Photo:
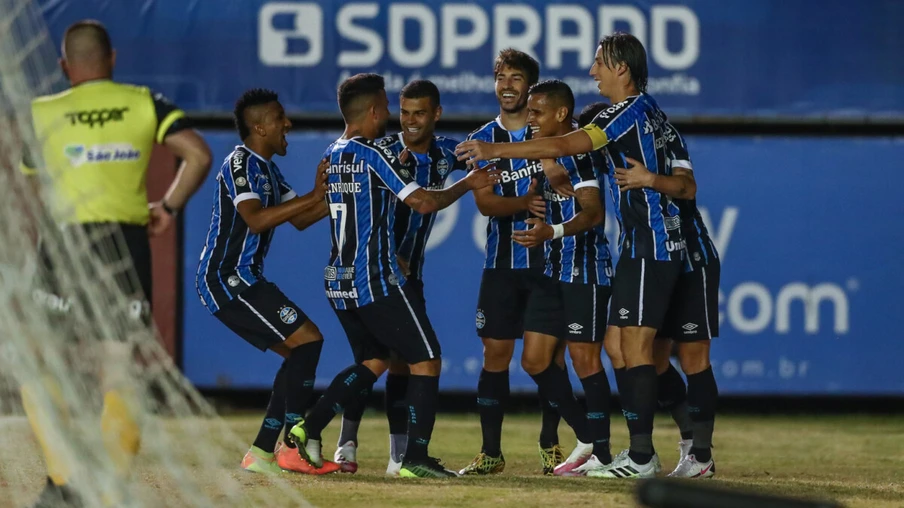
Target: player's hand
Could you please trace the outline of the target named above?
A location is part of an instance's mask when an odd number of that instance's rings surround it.
[[[328,170],[330,166],[330,162],[328,158],[323,158],[317,166],[317,170],[315,176],[315,181],[313,189],[314,196],[319,200],[324,199],[328,188]]]
[[[494,152],[494,144],[476,140],[470,140],[461,143],[456,147],[455,152],[459,161],[465,161],[474,162],[491,160],[497,158]]]
[[[400,153],[398,158],[399,162],[403,165],[407,165],[408,161],[410,157],[410,152],[408,148],[406,146]]]
[[[400,269],[402,273],[406,278],[410,276],[410,268],[408,260],[407,260],[401,256],[397,255],[397,262]]]
[[[167,212],[163,207],[162,200],[154,203],[149,204],[149,217],[148,230],[149,236],[154,237],[162,235],[165,232],[171,227],[174,220],[174,217]]]
[[[526,195],[524,196],[527,202],[527,210],[533,215],[542,219],[545,219],[546,207],[546,203],[542,195],[537,193],[537,178],[532,178],[530,186]]]
[[[554,233],[552,227],[543,220],[538,218],[528,218],[525,223],[534,227],[523,231],[517,230],[512,233],[513,238],[516,243],[528,248],[542,245],[545,241],[553,238]]]
[[[472,170],[465,176],[465,180],[469,189],[474,190],[498,184],[501,182],[502,170],[497,170],[494,164],[489,164],[481,168],[476,168]]]
[[[640,189],[653,186],[653,182],[656,175],[652,172],[640,162],[627,156],[626,161],[630,164],[630,168],[615,168],[615,180],[621,191]]]
[[[541,165],[550,185],[559,195],[567,197],[573,197],[576,195],[572,184],[566,169],[561,165],[556,163],[552,160],[542,160]]]

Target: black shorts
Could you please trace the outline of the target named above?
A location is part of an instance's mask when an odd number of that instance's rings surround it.
[[[719,335],[718,295],[720,279],[720,261],[714,258],[706,265],[694,267],[694,271],[681,274],[673,292],[670,305],[658,337],[671,339],[681,342],[688,342],[711,339]]]
[[[408,364],[413,364],[441,358],[441,350],[435,333],[427,316],[423,298],[406,282],[401,288],[394,286],[391,294],[367,305],[353,309],[335,311],[340,323],[345,331],[355,359],[358,364],[371,359],[380,359],[389,360],[391,351],[395,353]]]
[[[676,283],[683,270],[684,265],[683,261],[657,261],[646,259],[633,259],[622,255],[617,264],[608,324],[619,327],[629,327],[640,326],[658,329],[662,327]]]
[[[481,282],[476,317],[477,335],[483,338],[502,339],[517,339],[522,337],[524,331],[525,313],[531,292],[547,277],[538,269],[502,269],[484,269]]]
[[[121,313],[128,322],[136,322],[144,326],[151,322],[152,266],[147,227],[138,225],[111,223],[90,223],[77,225],[68,225],[54,233],[52,238],[43,240],[40,250],[40,265],[36,287],[33,293],[36,303],[49,311],[53,315],[72,315],[72,305],[83,306],[87,319],[95,319],[97,300],[107,295],[107,302],[122,302],[118,295],[109,295],[107,281],[112,278],[113,290],[120,292],[125,304],[119,308],[102,303],[105,319],[116,319],[115,314]],[[73,256],[66,254],[68,249],[80,250],[89,247],[93,259],[89,260],[82,256]],[[83,271],[87,272],[86,280],[80,280],[73,275]],[[88,280],[95,280],[96,284],[88,284]]]
[[[283,342],[300,328],[308,319],[305,313],[294,303],[274,284],[268,281],[257,281],[221,307],[213,315],[231,330],[255,347],[263,351]]]
[[[527,307],[525,321],[525,330],[549,335],[569,341],[580,342],[599,342],[603,340],[607,326],[608,306],[611,291],[610,287],[591,284],[568,283],[546,278],[530,296]]]

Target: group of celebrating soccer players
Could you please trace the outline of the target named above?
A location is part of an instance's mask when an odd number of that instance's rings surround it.
[[[556,80],[539,81],[539,63],[523,52],[507,48],[498,55],[493,69],[500,114],[460,143],[434,134],[442,112],[438,87],[425,79],[409,83],[400,92],[400,133],[385,136],[390,113],[382,76],[358,73],[338,86],[338,104],[346,126],[343,135],[325,150],[312,190],[302,197],[293,191],[271,158],[286,154],[289,123],[274,91],[251,89],[236,102],[235,123],[243,143],[227,156],[219,170],[210,226],[197,275],[198,294],[211,313],[253,346],[280,354],[285,359],[274,378],[272,396],[257,437],[241,465],[254,472],[295,471],[308,474],[356,471],[357,429],[373,384],[386,370],[386,410],[391,436],[388,475],[428,478],[496,474],[505,470],[501,433],[515,339],[524,338],[521,365],[537,384],[543,415],[538,447],[545,475],[646,479],[662,470],[651,439],[656,406],[670,410],[681,432],[680,461],[670,477],[710,477],[715,473],[711,445],[717,390],[709,360],[710,339],[718,335],[719,259],[695,204],[696,184],[685,143],[646,90],[646,51],[635,37],[618,32],[600,41],[591,73],[610,104],[592,103],[575,119],[575,97],[566,83]],[[486,254],[475,324],[484,346],[484,364],[476,388],[483,443],[474,461],[456,473],[428,454],[436,415],[442,349],[427,316],[422,277],[426,244],[437,213],[470,191],[481,213],[488,217]],[[301,229],[329,216],[332,248],[324,274],[325,292],[353,349],[354,363],[337,374],[321,398],[306,412],[324,339],[311,319],[263,275],[263,263],[276,226],[288,222]],[[614,456],[610,452],[610,387],[601,358],[603,346],[613,366],[630,435],[630,448]],[[620,229],[618,262],[614,269],[605,232],[604,184],[608,185]],[[338,413],[344,414],[334,462],[322,459],[321,432]],[[560,417],[574,430],[578,442],[567,458],[557,439]],[[575,398],[564,360],[566,348],[586,397],[583,405]],[[674,341],[687,383],[669,362]],[[466,172],[454,185],[445,185],[454,170]]]

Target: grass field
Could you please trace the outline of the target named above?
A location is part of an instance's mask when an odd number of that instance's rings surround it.
[[[855,416],[773,417],[727,416],[717,420],[714,455],[718,466],[718,478],[706,482],[764,492],[835,499],[853,507],[904,506],[904,417]],[[381,414],[368,413],[361,427],[358,475],[333,475],[325,477],[291,476],[291,480],[315,506],[374,507],[533,507],[578,506],[587,502],[594,506],[635,506],[632,481],[579,478],[551,478],[540,476],[536,445],[539,415],[507,416],[502,446],[508,463],[503,475],[435,481],[390,479],[384,476],[388,451],[387,424]],[[431,451],[445,461],[447,467],[458,469],[467,464],[481,445],[477,415],[439,415]],[[665,415],[658,415],[655,442],[666,473],[674,467],[677,457],[677,432]],[[0,467],[26,470],[35,482],[21,487],[37,493],[43,480],[43,469],[34,443],[18,443],[20,460]],[[223,471],[210,473],[233,475],[248,489],[268,489],[269,479],[237,470],[238,456],[233,464],[223,464]],[[238,434],[253,439],[259,423],[258,415],[229,416],[228,422]],[[613,449],[616,453],[628,441],[623,419],[613,421]],[[324,451],[330,458],[337,438],[338,420],[326,431]],[[563,423],[560,429],[560,439],[569,451],[575,437]],[[154,465],[144,463],[139,472],[144,481],[154,483]],[[0,486],[0,507],[8,498],[8,484]],[[282,506],[277,499],[268,508]],[[223,506],[244,506],[226,502]]]

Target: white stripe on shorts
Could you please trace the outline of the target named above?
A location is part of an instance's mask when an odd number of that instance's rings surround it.
[[[595,284],[592,286],[593,296],[592,302],[593,306],[592,314],[593,312],[592,321],[592,332],[591,341],[596,341],[596,332],[597,310],[597,287]]]
[[[643,310],[644,293],[645,275],[645,259],[641,257],[641,270],[640,289],[639,294],[638,317],[638,326],[642,326]]]
[[[706,275],[704,267],[700,267],[702,278],[703,285],[704,305],[705,319],[707,331],[707,339],[711,339],[712,335],[710,327],[709,318],[708,300],[707,285]]]
[[[286,337],[281,334],[277,328],[276,328],[248,302],[239,295],[236,297],[243,303],[271,329],[281,340],[285,341]]]
[[[429,358],[433,359],[435,356],[432,350],[421,325],[418,320],[411,306],[407,297],[401,287],[397,286],[401,293],[404,300],[419,331],[423,341],[426,347],[428,352]]]

